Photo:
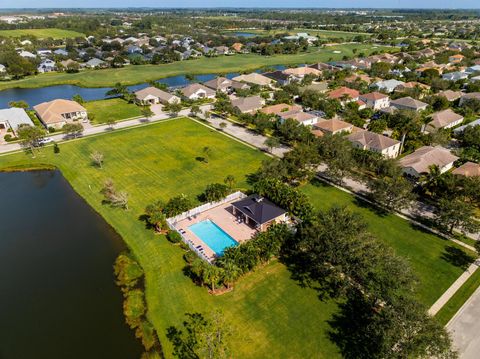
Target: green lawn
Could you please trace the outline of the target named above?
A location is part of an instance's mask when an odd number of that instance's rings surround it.
[[[0,37],[15,37],[30,36],[34,36],[38,38],[48,38],[50,37],[54,39],[74,38],[79,37],[85,37],[85,34],[78,32],[74,31],[55,28],[44,28],[42,29],[27,29],[5,30],[0,30]]]
[[[440,322],[441,324],[446,325],[463,305],[466,301],[475,291],[480,285],[480,270],[477,270],[462,286],[454,295],[436,315],[436,317]]]
[[[328,320],[337,307],[333,301],[321,302],[314,291],[302,288],[293,281],[285,267],[278,263],[273,263],[252,273],[240,281],[233,292],[220,296],[210,296],[204,288],[197,287],[181,272],[184,265],[181,248],[169,244],[163,236],[155,236],[138,218],[147,204],[157,199],[167,199],[182,192],[194,199],[211,182],[221,182],[229,174],[234,174],[239,188],[246,188],[245,176],[258,168],[265,155],[207,127],[187,119],[180,119],[145,126],[125,131],[117,130],[108,134],[60,144],[61,154],[54,155],[51,147],[44,148],[41,154],[34,159],[22,153],[0,157],[0,168],[50,163],[56,165],[78,193],[115,228],[136,255],[146,273],[148,316],[156,328],[168,357],[171,357],[171,346],[165,336],[166,328],[171,325],[180,325],[186,312],[205,312],[221,308],[233,328],[231,343],[234,358],[264,358],[269,357],[298,358],[313,357],[326,359],[339,357],[336,346],[327,338]],[[129,210],[125,211],[101,205],[102,196],[99,192],[106,178],[112,178],[118,189],[129,192]],[[96,149],[105,155],[104,170],[95,169],[90,163],[89,154]],[[196,160],[205,145],[213,150],[208,164]]]
[[[185,118],[171,120],[127,130],[121,130],[60,144],[60,154],[55,155],[51,147],[44,148],[36,158],[20,153],[0,157],[0,169],[17,169],[48,164],[58,167],[77,192],[116,229],[134,253],[145,271],[148,315],[157,330],[167,356],[172,358],[172,348],[165,336],[167,327],[181,324],[186,312],[207,312],[217,308],[222,310],[234,330],[230,343],[233,358],[336,358],[340,356],[337,348],[328,337],[328,321],[337,309],[336,302],[319,300],[315,291],[303,288],[290,278],[290,274],[282,264],[273,262],[241,279],[232,292],[219,296],[210,296],[204,288],[197,287],[181,272],[184,265],[181,249],[167,242],[163,236],[156,236],[138,219],[146,205],[157,199],[165,200],[183,192],[195,200],[208,183],[221,182],[229,174],[235,175],[238,189],[247,188],[246,175],[255,171],[266,156],[260,152],[196,122]],[[353,207],[365,216],[373,232],[390,244],[402,255],[409,258],[422,283],[421,299],[427,304],[432,304],[463,270],[444,260],[441,255],[450,244],[434,236],[412,229],[407,222],[393,216],[381,218],[367,208]],[[354,206],[353,198],[332,187],[320,187],[309,185],[302,188],[320,209],[335,204],[345,203]],[[125,211],[102,205],[101,187],[107,178],[112,178],[117,188],[129,194],[129,210]],[[100,150],[105,156],[104,168],[100,170],[91,165],[89,153]],[[213,150],[208,164],[196,160],[206,145]]]
[[[231,30],[224,33],[235,32],[242,32],[253,33],[265,36],[270,35],[270,36],[278,34],[287,33],[291,35],[294,35],[298,33],[307,33],[312,36],[316,36],[321,39],[340,38],[346,40],[350,40],[359,35],[367,37],[371,37],[373,35],[369,33],[355,32],[342,31],[328,30],[308,29],[302,28],[298,28],[291,30],[281,29],[265,30],[261,29],[255,30]]]
[[[113,120],[118,121],[134,117],[141,116],[141,108],[134,104],[129,103],[122,99],[117,98],[113,99],[101,100],[85,102],[84,106],[87,110],[89,114],[93,114],[95,119],[91,122],[95,124],[100,123],[104,123],[110,118],[115,119]]]
[[[366,203],[357,201],[354,196],[322,183],[315,180],[315,182],[302,188],[305,193],[310,197],[313,204],[320,209],[326,209],[334,205],[347,206],[351,208],[362,215],[369,225],[369,229],[375,236],[394,248],[397,254],[407,259],[413,268],[420,282],[419,289],[419,298],[426,306],[431,306],[460,275],[466,268],[456,264],[454,256],[457,250],[461,250],[460,255],[464,253],[460,246],[425,231],[415,228],[408,222],[394,215],[382,215]]]
[[[211,58],[204,57],[194,60],[180,61],[168,64],[128,66],[118,69],[89,70],[72,74],[51,72],[17,80],[0,83],[0,90],[11,88],[34,88],[64,84],[78,85],[84,87],[106,87],[113,86],[118,82],[127,85],[131,85],[167,77],[188,74],[194,74],[223,73],[241,71],[248,71],[267,66],[282,64],[288,64],[311,63],[341,59],[345,56],[353,56],[353,49],[357,49],[359,53],[363,52],[367,54],[376,51],[395,51],[394,48],[377,47],[367,44],[346,44],[322,48],[312,48],[309,52],[292,55],[278,55],[267,57],[254,54],[240,54],[232,56],[222,56]],[[332,51],[341,51],[338,55]]]

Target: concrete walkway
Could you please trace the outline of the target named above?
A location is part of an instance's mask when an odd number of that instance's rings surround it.
[[[462,307],[450,321],[446,327],[451,334],[454,347],[458,350],[460,358],[465,359],[478,359],[480,356],[480,288],[479,287],[465,303]]]
[[[147,120],[146,118],[141,117],[118,122],[113,126],[113,130],[110,126],[104,124],[96,125],[84,124],[84,129],[82,137],[113,131],[117,129],[122,129],[152,122],[156,122],[170,118],[170,115],[164,112],[157,112],[157,114]],[[4,153],[21,150],[22,148],[19,143],[11,143],[0,146],[0,153]],[[64,134],[53,134],[46,137],[52,138],[57,143],[69,140]],[[189,109],[185,109],[179,112],[178,116],[187,116],[191,113]],[[200,106],[201,111],[207,111],[211,110],[211,104]]]
[[[428,313],[433,316],[442,308],[461,287],[475,272],[479,268],[480,260],[477,260],[469,266],[469,267],[443,294],[432,306],[429,310]]]

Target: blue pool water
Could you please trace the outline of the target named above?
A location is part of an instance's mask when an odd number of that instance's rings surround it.
[[[192,225],[188,228],[199,238],[215,252],[217,256],[221,256],[226,248],[239,245],[237,241],[236,241],[216,224],[210,220],[205,220]]]

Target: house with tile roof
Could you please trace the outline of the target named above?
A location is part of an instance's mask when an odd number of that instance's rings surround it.
[[[404,97],[394,100],[393,99],[390,103],[391,107],[393,107],[400,110],[403,109],[410,110],[418,112],[425,110],[428,106],[428,104],[418,100],[414,99],[411,97]]]
[[[164,104],[169,104],[178,103],[181,101],[179,97],[168,92],[162,90],[155,87],[149,87],[135,92],[136,101],[141,105]]]
[[[345,87],[340,87],[340,88],[333,90],[328,93],[328,98],[333,99],[339,100],[342,104],[343,105],[349,102],[358,101],[360,96],[359,91]]]
[[[428,123],[425,130],[430,133],[438,131],[440,129],[446,129],[454,127],[458,125],[463,122],[464,118],[463,116],[456,113],[452,109],[447,109],[442,111],[436,112],[429,116],[432,120]]]
[[[190,100],[195,100],[208,98],[211,99],[215,98],[216,92],[211,89],[203,85],[198,83],[196,83],[188,85],[180,90],[182,96]]]
[[[88,119],[87,110],[77,102],[63,99],[56,99],[56,100],[41,103],[33,107],[38,117],[45,126],[46,127],[52,127],[58,129],[62,128],[65,124],[74,122],[75,121],[82,121]]]
[[[379,153],[386,158],[395,158],[399,155],[401,144],[401,142],[385,136],[369,131],[363,130],[350,134],[347,138],[354,147],[370,151]]]
[[[354,126],[350,123],[338,119],[332,118],[334,119],[328,119],[320,121],[313,125],[313,130],[318,130],[325,134],[329,134],[334,135],[344,133],[352,133]]]
[[[403,172],[411,177],[418,178],[421,176],[429,173],[432,166],[438,166],[441,173],[443,173],[451,169],[455,161],[459,158],[453,155],[450,151],[440,146],[433,147],[431,146],[423,146],[412,153],[407,155],[399,160]]]
[[[386,95],[379,92],[371,92],[373,93],[364,94],[359,96],[359,99],[365,103],[367,108],[368,107],[374,110],[379,110],[390,106],[390,100],[389,96]]]
[[[467,177],[476,177],[480,176],[480,164],[472,162],[466,162],[464,164],[452,171],[452,174]]]
[[[237,109],[242,113],[250,113],[250,114],[254,113],[262,108],[264,104],[264,100],[262,97],[258,96],[251,96],[247,97],[239,97],[231,100],[232,107]]]

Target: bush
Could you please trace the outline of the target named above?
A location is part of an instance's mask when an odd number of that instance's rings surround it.
[[[48,127],[48,131],[49,133],[53,133],[57,131],[56,130],[54,127]]]
[[[10,134],[6,134],[4,137],[4,139],[6,142],[10,142],[16,139]]]
[[[193,263],[194,260],[198,258],[196,254],[192,251],[187,251],[189,252],[185,253],[183,257],[186,262],[190,264]]]
[[[146,311],[146,307],[143,291],[139,289],[135,289],[126,293],[124,302],[123,307],[124,314],[126,318],[126,321],[132,329],[137,328],[141,323],[141,319]]]
[[[114,265],[114,271],[117,281],[117,285],[128,288],[132,288],[137,285],[138,281],[143,275],[143,270],[139,264],[132,258],[130,254],[126,253],[121,253],[117,258]]]
[[[182,238],[180,234],[177,232],[172,230],[168,232],[167,237],[168,240],[173,243],[177,243],[181,242]]]

